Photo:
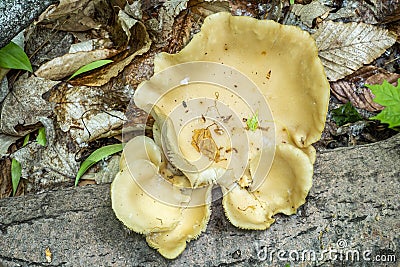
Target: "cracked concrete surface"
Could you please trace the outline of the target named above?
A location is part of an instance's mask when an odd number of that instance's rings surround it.
[[[227,221],[219,200],[214,203],[212,216],[206,232],[197,240],[190,242],[184,253],[175,260],[170,261],[163,258],[154,250],[148,247],[143,237],[137,234],[127,231],[115,217],[110,205],[109,185],[91,186],[62,190],[35,195],[0,200],[0,265],[9,266],[264,266],[284,266],[291,261],[290,256],[307,266],[399,266],[400,219],[399,193],[400,189],[400,134],[391,139],[370,145],[339,149],[319,153],[315,166],[314,184],[307,201],[294,216],[276,216],[276,222],[267,231],[248,231],[235,228]],[[46,263],[45,252],[48,247],[52,254],[52,263]],[[372,262],[378,256],[392,262]],[[312,255],[307,257],[307,253],[315,253],[316,258],[312,260]],[[338,255],[334,250],[344,252]],[[398,262],[393,262],[395,256]],[[305,261],[301,261],[304,254]]]

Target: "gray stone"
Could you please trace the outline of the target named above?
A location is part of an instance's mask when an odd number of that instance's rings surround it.
[[[56,0],[0,0],[0,48],[1,48],[8,44],[11,40],[16,35],[23,30],[49,6],[60,1]]]
[[[370,145],[319,152],[315,166],[314,184],[306,202],[294,216],[276,215],[276,222],[267,231],[247,231],[234,228],[225,217],[219,200],[213,203],[213,215],[206,231],[198,239],[189,243],[187,249],[176,260],[166,260],[146,244],[143,236],[127,231],[115,217],[110,205],[109,185],[93,186],[66,189],[34,195],[0,200],[0,261],[6,266],[264,266],[268,265],[283,266],[292,261],[289,256],[301,263],[303,255],[305,266],[375,266],[379,263],[371,261],[379,258],[392,261],[377,266],[399,266],[400,219],[399,195],[400,189],[400,134],[390,139]],[[52,254],[52,263],[46,263],[45,252],[48,247]],[[314,252],[317,259],[311,259]],[[343,253],[338,255],[335,250]],[[393,262],[395,256],[398,262]]]

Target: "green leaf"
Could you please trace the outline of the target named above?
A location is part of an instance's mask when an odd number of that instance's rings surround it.
[[[32,72],[33,72],[31,64],[28,57],[22,48],[16,44],[12,42],[10,42],[10,43],[1,49],[0,50],[0,67],[8,69],[17,69],[26,70]]]
[[[112,62],[114,61],[110,60],[99,60],[90,63],[78,69],[68,80],[70,80],[74,78],[76,76],[89,71],[99,68]]]
[[[393,106],[387,107],[378,114],[376,116],[369,118],[373,120],[378,120],[382,122],[382,123],[386,123],[389,124],[389,128],[393,128],[398,127],[400,126],[400,102],[397,106]]]
[[[387,123],[390,128],[400,127],[400,79],[398,79],[398,83],[397,88],[385,80],[383,82],[381,85],[366,85],[372,92],[375,96],[374,101],[375,102],[385,107],[379,114],[369,119],[375,120],[379,120],[383,123]]]
[[[290,4],[293,5],[295,2],[295,0],[290,0]]]
[[[23,147],[27,145],[29,141],[30,137],[30,136],[29,132],[24,138],[24,140],[22,146]]]
[[[255,114],[246,121],[248,127],[251,131],[255,131],[258,127],[258,113]]]
[[[21,165],[16,159],[12,159],[11,170],[12,187],[13,191],[13,196],[14,196],[18,187],[20,180],[22,172]]]
[[[43,146],[46,146],[47,141],[45,128],[43,127],[38,130],[38,134],[36,139],[37,143],[38,143]]]
[[[358,121],[363,119],[357,111],[351,104],[352,103],[348,102],[345,104],[338,108],[332,110],[332,118],[336,123],[339,127],[347,123],[350,123]]]
[[[110,155],[114,154],[123,150],[123,145],[121,144],[113,144],[115,145],[110,145],[102,147],[94,151],[81,165],[76,176],[75,185],[76,187],[79,181],[79,180],[86,171],[93,165],[99,161]]]

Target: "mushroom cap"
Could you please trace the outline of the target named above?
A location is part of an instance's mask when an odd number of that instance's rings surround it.
[[[133,231],[144,234],[157,231],[158,232],[173,229],[179,223],[181,216],[180,208],[168,205],[147,194],[132,176],[131,172],[127,169],[122,169],[117,175],[111,185],[111,193],[112,207],[118,219],[126,226]],[[136,167],[137,172],[133,174],[139,176],[143,179],[153,179],[157,172],[156,166],[148,161],[142,160],[138,160],[130,167]]]
[[[273,21],[261,20],[243,16],[232,16],[228,13],[222,12],[207,17],[202,25],[201,32],[195,35],[189,44],[177,54],[160,53],[155,59],[155,73],[159,72],[171,66],[192,61],[208,61],[219,62],[237,69],[248,76],[261,90],[270,105],[277,127],[277,141],[291,139],[299,147],[307,147],[320,139],[326,117],[329,99],[329,85],[322,65],[318,56],[318,51],[313,38],[306,32],[295,26],[282,25]],[[287,130],[286,135],[283,130]]]
[[[190,195],[184,193],[181,188],[190,188],[190,181],[185,176],[175,176],[167,182],[159,173],[163,165],[161,159],[161,151],[151,138],[144,136],[136,136],[125,145],[122,159],[120,164],[122,169],[115,178],[111,186],[112,207],[118,219],[131,230],[147,235],[146,239],[149,245],[157,249],[166,258],[176,258],[185,248],[187,242],[197,237],[206,227],[210,217],[210,197],[211,187],[205,190],[198,190]]]
[[[139,233],[148,233],[156,231],[162,231],[171,229],[177,225],[181,216],[180,206],[174,206],[169,203],[175,204],[187,201],[187,197],[182,195],[174,186],[163,178],[159,173],[159,167],[161,164],[161,151],[151,138],[144,136],[138,136],[129,141],[125,146],[120,164],[122,168],[113,181],[111,187],[111,193],[112,207],[118,219],[124,223],[129,228]]]
[[[242,188],[238,185],[230,191],[225,194],[222,202],[227,216],[231,223],[239,228],[260,230],[268,228],[275,220],[271,217],[278,213],[283,213],[287,215],[294,214],[297,208],[303,204],[308,193],[312,185],[313,168],[309,158],[301,149],[289,144],[281,144],[277,146],[274,160],[268,176],[258,188],[252,192],[247,188]],[[253,168],[250,163],[251,170]]]
[[[175,228],[171,230],[153,233],[147,235],[146,240],[150,246],[158,250],[160,254],[169,259],[173,259],[180,255],[186,247],[186,243],[198,237],[206,229],[211,213],[210,204],[206,204],[198,207],[186,207],[181,210],[182,216],[179,222]],[[175,177],[178,178],[175,182],[185,186],[190,186],[189,182],[183,177]],[[207,190],[205,198],[210,198],[211,187]]]

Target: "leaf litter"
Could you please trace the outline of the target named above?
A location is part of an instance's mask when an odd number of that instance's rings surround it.
[[[285,23],[297,25],[313,34],[317,40],[326,71],[337,99],[333,95],[330,110],[341,106],[338,100],[345,102],[349,101],[358,108],[363,119],[375,114],[363,110],[377,111],[383,108],[372,100],[374,96],[364,84],[371,81],[378,84],[382,77],[389,79],[398,75],[398,69],[384,70],[391,66],[399,66],[395,55],[390,64],[377,67],[380,59],[385,65],[389,59],[381,54],[396,41],[395,36],[384,29],[381,24],[374,26],[369,24],[385,23],[392,32],[398,32],[396,6],[390,5],[393,1],[371,1],[361,3],[357,1],[299,1],[291,8],[289,2],[273,1],[266,3],[252,3],[237,1],[203,1],[199,0],[179,1],[89,1],[63,0],[57,5],[53,5],[44,12],[33,27],[38,33],[46,27],[50,35],[40,46],[29,50],[33,58],[40,54],[52,56],[43,58],[33,67],[36,69],[52,59],[63,60],[61,65],[70,63],[75,71],[84,64],[75,54],[89,55],[104,50],[114,52],[91,60],[112,59],[113,63],[102,68],[83,74],[68,82],[60,81],[74,72],[70,70],[55,78],[56,84],[48,83],[40,93],[32,94],[26,91],[27,97],[19,93],[13,81],[10,85],[11,91],[4,102],[11,101],[11,94],[17,95],[19,102],[28,103],[33,99],[45,101],[35,107],[26,105],[26,113],[32,115],[33,119],[23,115],[20,120],[7,116],[3,123],[3,112],[10,113],[10,104],[3,106],[0,137],[9,142],[1,150],[21,162],[23,185],[25,192],[32,192],[60,184],[72,185],[80,164],[86,157],[76,158],[82,151],[93,151],[105,144],[110,144],[109,140],[115,137],[120,140],[121,126],[128,121],[124,114],[135,89],[140,82],[149,78],[153,73],[153,58],[160,51],[179,52],[198,30],[206,16],[221,11],[229,11],[235,14],[278,20]],[[338,127],[329,116],[321,148],[328,147],[335,141],[337,146],[376,141],[371,130],[377,131],[376,122],[363,120]],[[28,133],[35,131],[44,125],[48,137],[46,147],[30,141],[25,147],[17,147],[12,144],[19,141]],[[100,162],[80,179],[96,178],[100,183],[99,174],[106,170],[108,165]],[[48,49],[53,35],[57,37],[65,52],[54,54],[56,47]],[[374,69],[369,75],[353,73],[369,62]],[[136,121],[142,122],[142,128],[146,128],[145,114],[136,111],[131,117]],[[10,170],[11,161],[1,160],[0,164],[6,164]],[[35,39],[27,40],[31,47],[35,46]],[[40,79],[31,76],[20,81]],[[357,59],[352,58],[350,54],[358,54]],[[335,66],[335,62],[343,63],[341,67]],[[343,57],[349,57],[349,61],[343,62]],[[358,37],[369,41],[359,42]],[[353,136],[354,132],[360,132],[359,136]],[[337,87],[340,82],[346,85]],[[117,154],[110,159],[119,158]],[[39,163],[33,167],[32,162]]]

